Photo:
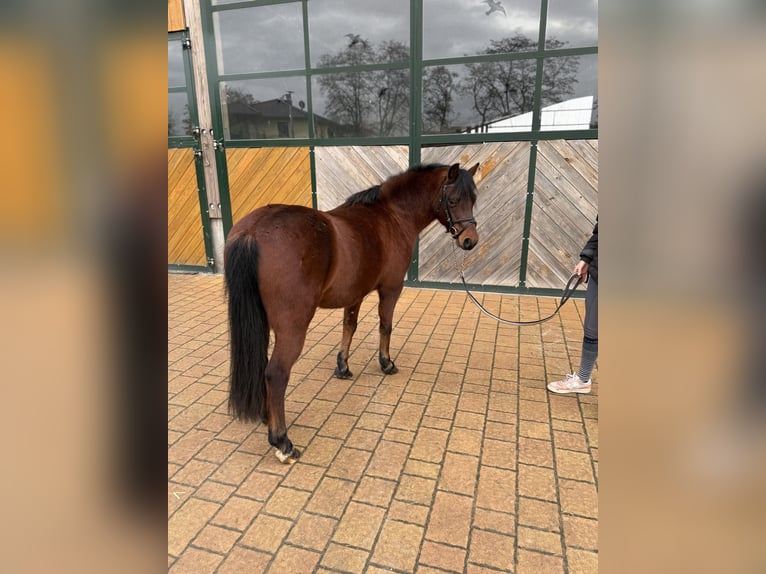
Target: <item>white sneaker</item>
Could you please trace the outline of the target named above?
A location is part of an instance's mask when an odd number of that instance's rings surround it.
[[[548,390],[558,394],[579,393],[590,393],[591,389],[591,382],[590,378],[586,383],[582,381],[577,374],[572,373],[566,375],[565,379],[552,382],[547,385]]]

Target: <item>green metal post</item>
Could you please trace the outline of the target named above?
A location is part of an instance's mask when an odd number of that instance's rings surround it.
[[[410,4],[410,119],[409,164],[414,165],[420,163],[421,159],[422,104],[422,33],[423,9],[422,0],[412,0]],[[419,238],[415,244],[413,255],[408,272],[407,279],[411,282],[417,282],[419,278]]]
[[[530,155],[526,201],[519,278],[519,286],[526,289],[526,279],[528,262],[531,221],[534,204],[534,192],[536,165],[538,148],[538,139],[530,141]],[[544,60],[542,56],[538,56],[536,63],[536,75],[534,96],[533,101],[532,132],[539,132],[541,123],[541,110],[542,106],[541,99]],[[538,51],[543,51],[545,46],[546,28],[548,5],[548,0],[542,0],[539,35],[538,40]]]

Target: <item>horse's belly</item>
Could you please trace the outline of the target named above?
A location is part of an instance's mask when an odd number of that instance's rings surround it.
[[[377,280],[361,281],[359,277],[355,276],[353,272],[334,277],[323,289],[319,303],[319,307],[326,308],[344,308],[352,305],[356,303],[376,288]]]

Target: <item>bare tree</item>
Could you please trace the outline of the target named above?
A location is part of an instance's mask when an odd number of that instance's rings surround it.
[[[574,88],[578,81],[577,77],[580,61],[578,56],[565,56],[565,57],[546,58],[543,68],[541,99],[543,106],[561,102],[573,96],[575,92]],[[567,43],[552,38],[546,41],[547,49],[563,48]]]
[[[458,74],[450,71],[446,66],[437,66],[426,69],[423,78],[423,107],[424,131],[435,133],[447,131],[454,116],[453,106],[454,94],[458,86],[456,81]]]
[[[482,62],[466,65],[468,72],[460,84],[460,92],[472,98],[474,110],[479,114],[481,124],[485,125],[492,119],[517,115],[532,111],[533,107],[537,59],[516,59],[506,61]],[[547,58],[544,67],[541,97],[545,104],[559,102],[574,94],[574,87],[579,64],[577,57]],[[536,50],[538,43],[523,35],[519,34],[512,37],[499,40],[490,40],[490,46],[481,53],[488,54],[515,53]],[[562,48],[566,43],[554,39],[548,39],[548,49]]]
[[[179,120],[170,108],[168,110],[168,137],[181,136],[186,136],[191,134],[191,119],[189,109],[189,105],[185,103],[183,113],[181,114],[180,125],[180,133],[179,130]]]
[[[373,134],[383,136],[406,133],[408,115],[409,87],[409,73],[405,68],[367,72],[348,72],[321,74],[316,77],[319,85],[326,98],[325,114],[334,121],[348,126],[351,134],[359,136]],[[377,49],[372,43],[361,37],[354,36],[346,47],[334,54],[325,54],[319,58],[319,66],[324,67],[356,66],[375,63],[393,63],[406,61],[409,55],[407,46],[397,41],[383,41]]]
[[[483,127],[495,119],[526,113],[533,109],[537,63],[536,58],[528,58],[466,64],[467,73],[461,80],[444,65],[426,69],[423,78],[423,110],[424,130],[432,133],[447,132],[456,115],[454,106],[457,95],[469,97]],[[402,135],[407,133],[409,109],[409,72],[406,68],[355,72],[330,72],[317,75],[317,82],[325,98],[324,115],[345,127],[350,135]],[[334,54],[324,54],[319,59],[319,68],[345,68],[376,64],[406,62],[409,57],[409,47],[398,41],[384,41],[377,46],[357,34],[346,34],[350,41]],[[562,101],[573,95],[580,61],[576,56],[546,58],[542,81],[542,101],[544,105]],[[524,53],[537,50],[537,42],[521,34],[491,42],[482,54]],[[547,49],[562,48],[567,44],[554,38],[547,41]]]
[[[228,104],[239,103],[247,105],[258,103],[254,96],[250,93],[234,87],[230,85],[226,85],[224,89],[224,99]]]
[[[171,137],[175,135],[175,127],[176,123],[174,115],[171,109],[168,109],[168,136]]]
[[[377,99],[377,121],[378,135],[385,136],[406,133],[408,124],[409,96],[409,72],[405,69],[396,69],[373,72],[373,88],[378,90],[374,95]],[[409,57],[408,47],[400,42],[392,41],[384,41],[378,51],[378,61],[394,63],[404,61]]]

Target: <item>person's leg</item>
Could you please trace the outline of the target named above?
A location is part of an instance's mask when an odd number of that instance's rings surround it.
[[[547,388],[553,392],[562,394],[573,393],[589,393],[591,389],[590,376],[598,354],[598,283],[592,279],[588,283],[585,300],[586,310],[584,324],[584,337],[580,365],[577,374],[573,373],[567,374],[563,380],[554,381],[548,384]]]
[[[591,279],[587,288],[585,301],[586,311],[584,325],[584,334],[581,358],[578,374],[581,381],[586,382],[590,380],[592,370],[596,361],[598,354],[598,286],[597,282]]]

